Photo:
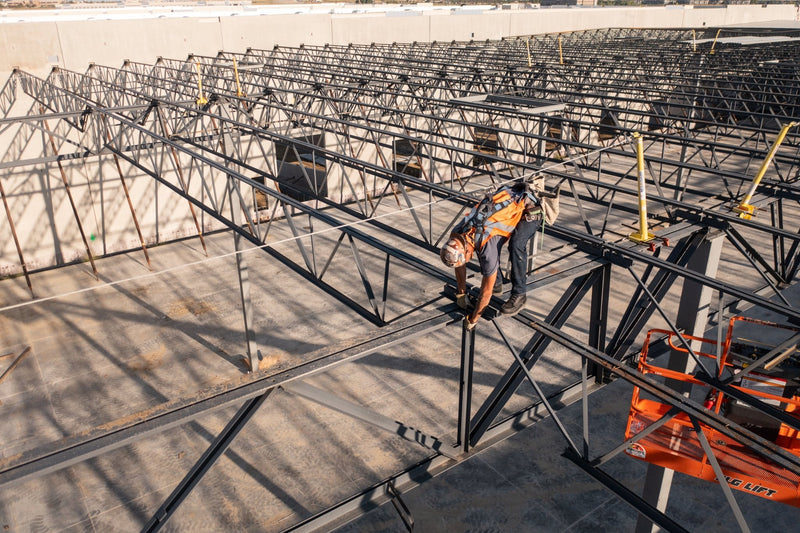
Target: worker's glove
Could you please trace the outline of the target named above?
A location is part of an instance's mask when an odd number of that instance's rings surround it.
[[[474,329],[477,326],[478,320],[476,317],[475,322],[471,322],[468,314],[464,319],[464,328],[466,331],[470,331]]]
[[[472,307],[472,303],[469,297],[466,293],[458,293],[456,296],[457,306],[463,310],[468,310]]]

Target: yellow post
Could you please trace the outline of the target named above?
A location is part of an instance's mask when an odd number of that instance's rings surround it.
[[[696,53],[696,32],[693,28],[692,30],[693,38],[693,52]]]
[[[526,39],[527,57],[528,61],[528,65],[529,69],[532,68],[532,63],[530,49],[529,43],[529,39]]]
[[[721,31],[721,27],[717,32],[715,36],[715,38],[712,44],[712,46],[709,53],[712,54],[716,53],[715,52],[714,48]]]
[[[760,168],[749,189],[745,196],[739,205],[733,208],[733,211],[738,212],[740,218],[747,219],[751,219],[755,211],[755,207],[749,204],[760,182],[765,174],[767,169],[779,147],[782,143],[789,129],[798,124],[791,121],[788,125],[783,126]]]
[[[197,72],[198,86],[199,92],[199,96],[196,101],[197,105],[201,106],[207,104],[208,100],[204,97],[203,92],[201,75],[200,66],[199,62],[195,62]]]
[[[234,56],[233,61],[235,76],[237,91],[237,97],[241,97],[245,96],[241,88],[240,80],[239,76],[238,67],[238,65],[236,60]]]
[[[564,64],[563,59],[562,41],[562,37],[560,33],[558,36],[559,52],[560,64],[562,65]]]
[[[634,132],[633,136],[636,140],[637,156],[638,181],[639,213],[639,231],[635,233],[630,234],[628,238],[634,242],[645,243],[656,237],[648,231],[645,183],[645,172],[643,149],[643,140],[640,133]]]

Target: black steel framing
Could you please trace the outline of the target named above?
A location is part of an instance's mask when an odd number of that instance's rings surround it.
[[[405,475],[421,469],[433,475],[511,431],[517,421],[545,411],[558,423],[557,413],[546,397],[503,420],[496,419],[508,400],[526,379],[540,392],[530,372],[550,342],[561,343],[582,358],[582,379],[559,392],[583,398],[610,375],[631,381],[698,421],[736,438],[793,472],[800,472],[800,459],[638,374],[629,364],[633,345],[657,315],[672,325],[662,303],[678,280],[688,279],[715,290],[719,298],[764,308],[800,324],[800,310],[778,293],[796,280],[800,257],[800,133],[791,129],[752,201],[760,209],[752,220],[730,210],[740,202],[781,126],[800,120],[800,47],[794,40],[745,45],[708,42],[716,31],[614,29],[483,42],[289,47],[177,59],[161,58],[152,65],[127,62],[119,68],[93,65],[83,74],[55,68],[45,80],[17,70],[0,92],[0,129],[12,138],[0,160],[0,193],[19,260],[19,271],[35,295],[24,253],[32,244],[19,239],[3,181],[32,168],[59,174],[69,196],[71,161],[113,161],[126,195],[132,223],[149,266],[148,246],[125,182],[132,175],[146,175],[185,201],[202,245],[205,214],[294,270],[385,332],[372,343],[354,342],[349,350],[323,354],[316,364],[277,376],[252,375],[251,383],[156,407],[141,424],[94,431],[89,438],[68,439],[0,463],[0,485],[59,469],[187,421],[209,410],[245,400],[241,411],[145,529],[157,529],[225,449],[269,392],[281,386],[390,431],[405,433],[433,453],[427,460],[294,527],[315,528],[393,498],[416,483]],[[440,439],[415,432],[410,424],[393,425],[376,414],[290,382],[394,343],[452,324],[458,315],[449,308],[435,319],[415,322],[413,307],[386,314],[393,260],[448,284],[451,274],[423,257],[431,256],[469,204],[487,190],[505,181],[538,178],[562,185],[562,215],[557,225],[546,230],[563,274],[531,282],[531,290],[568,278],[571,285],[543,321],[524,311],[518,319],[536,331],[519,352],[506,338],[499,321],[494,322],[513,356],[492,394],[473,416],[471,410],[473,334],[464,333],[457,448],[445,450]],[[559,423],[568,444],[566,455],[653,521],[671,531],[682,528],[598,468],[615,451],[591,457],[587,423],[579,447]],[[636,154],[629,136],[636,131],[644,136],[650,219],[659,236],[650,250],[623,240],[637,213]],[[723,267],[714,280],[685,267],[709,229],[721,229],[732,245],[731,258],[754,274],[747,279]],[[362,294],[323,279],[334,257],[342,247],[350,247]],[[617,281],[615,268],[634,278],[637,289],[619,323],[608,324],[608,302]],[[587,295],[591,296],[588,336],[578,340],[559,331]],[[275,226],[288,227],[298,248],[292,255],[265,244]],[[316,164],[338,174],[343,186],[332,195],[319,188]],[[764,404],[741,398],[761,411],[799,429],[797,422]],[[338,235],[331,247],[314,244],[320,224]],[[264,221],[253,211],[256,193],[273,202]],[[288,180],[281,172],[306,156],[299,181]],[[378,252],[385,260],[369,265],[361,258],[361,246]],[[94,260],[74,202],[74,220],[90,260]],[[701,372],[698,378],[735,396],[729,385]],[[34,103],[18,117],[18,90]],[[726,36],[762,35],[759,29],[724,30]],[[385,211],[403,222],[387,224],[375,216]],[[30,147],[41,136],[41,153],[31,158]],[[588,256],[574,266],[575,248]],[[70,262],[57,256],[55,267]]]

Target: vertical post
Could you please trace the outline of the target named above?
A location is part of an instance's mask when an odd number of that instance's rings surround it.
[[[144,238],[140,226],[127,184],[125,180],[121,165],[117,154],[112,152],[112,154],[115,164],[127,201],[133,220],[149,269],[152,270],[152,267]],[[108,127],[107,120],[105,123],[107,138],[111,143],[112,137]]]
[[[259,353],[253,328],[253,319],[252,300],[250,294],[249,271],[244,256],[240,253],[242,236],[235,229],[234,236],[235,254],[243,316],[247,349],[246,362],[249,366],[250,372],[255,372],[259,367]],[[238,207],[241,203],[235,200],[233,178],[228,177],[228,183],[231,212],[231,219],[238,228],[239,220]]]
[[[714,290],[687,278],[684,282],[675,325],[689,335],[703,337],[706,327]],[[642,498],[662,512],[666,509],[674,471],[650,464],[647,470]],[[716,274],[725,237],[722,232],[712,235],[708,235],[687,264],[687,268],[713,278]],[[672,352],[668,361],[667,368],[682,372],[691,372],[694,362],[686,353]],[[659,529],[648,519],[640,515],[635,529],[636,533],[650,533]],[[668,384],[685,395],[689,394],[691,385],[683,382],[668,381]],[[699,348],[693,345],[693,349]]]
[[[174,146],[170,146],[170,150],[176,171],[176,176],[178,177],[182,190],[188,194],[188,189],[185,181],[177,152]],[[194,205],[187,197],[187,203],[197,230],[200,241],[206,256],[209,256],[203,235],[202,227],[195,212]],[[156,111],[163,131],[165,136],[172,137],[166,122],[163,116],[160,108],[156,107]]]
[[[645,169],[643,151],[643,140],[640,133],[634,132],[633,136],[636,140],[637,160],[638,188],[639,212],[639,231],[629,235],[629,239],[635,242],[644,243],[648,242],[656,236],[648,232],[647,220],[647,216],[645,176]]]
[[[461,445],[465,453],[469,451],[470,444],[471,400],[474,354],[475,328],[468,331],[463,327],[462,332],[461,355],[461,375],[459,387],[458,435],[457,445]]]
[[[602,352],[605,352],[606,344],[606,330],[610,293],[611,263],[601,266],[602,270],[592,286],[590,319],[589,322],[589,333],[588,340],[590,346]],[[588,374],[595,376],[596,383],[602,383],[607,382],[610,376],[608,371],[592,362],[588,366]]]
[[[88,240],[87,240],[77,207],[75,203],[67,177],[61,161],[58,157],[58,151],[51,131],[46,120],[42,122],[49,139],[50,145],[56,158],[56,161],[65,189],[68,198],[89,260],[91,264],[95,277],[99,280],[99,276]],[[40,107],[40,112],[44,114],[44,109]]]
[[[7,218],[23,272],[30,292],[31,292],[31,296],[35,297],[30,276],[25,261],[23,253],[16,230],[12,215],[2,183],[0,178],[0,194],[6,213]]]
[[[761,166],[748,191],[739,205],[733,209],[739,213],[739,217],[748,220],[752,217],[755,207],[749,204],[759,184],[765,174],[767,169],[779,147],[782,143],[789,129],[796,125],[795,121],[783,126]]]

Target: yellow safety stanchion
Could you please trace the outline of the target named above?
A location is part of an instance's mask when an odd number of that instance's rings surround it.
[[[562,41],[562,37],[560,33],[558,36],[559,53],[560,63],[562,66],[564,63],[563,58]]]
[[[532,63],[531,54],[530,50],[529,39],[526,39],[527,56],[529,69],[532,68]]]
[[[692,33],[693,37],[692,41],[693,45],[693,52],[695,53],[697,52],[696,43],[696,31],[693,29],[692,28]]]
[[[749,204],[760,182],[765,174],[767,169],[779,147],[783,141],[789,129],[798,124],[793,122],[782,127],[777,138],[767,155],[761,166],[748,191],[739,205],[733,208],[733,211],[739,213],[739,217],[745,219],[751,219],[754,214],[756,208]]]
[[[233,61],[235,76],[237,91],[237,95],[238,97],[242,97],[247,96],[242,92],[240,81],[237,61],[236,60],[234,56]]]
[[[716,53],[715,52],[715,47],[716,43],[721,31],[721,29],[718,29],[717,34],[716,32],[715,38],[712,44],[712,46],[709,53],[712,54]]]
[[[629,239],[635,242],[642,243],[646,243],[657,237],[648,231],[647,220],[646,192],[645,189],[645,172],[643,149],[643,140],[640,133],[634,132],[633,136],[636,140],[637,156],[639,212],[639,231],[629,235]]]
[[[200,106],[206,105],[208,103],[208,99],[204,97],[202,85],[201,71],[199,62],[195,62],[197,73],[197,82],[198,84],[199,96],[196,101],[197,105]]]

